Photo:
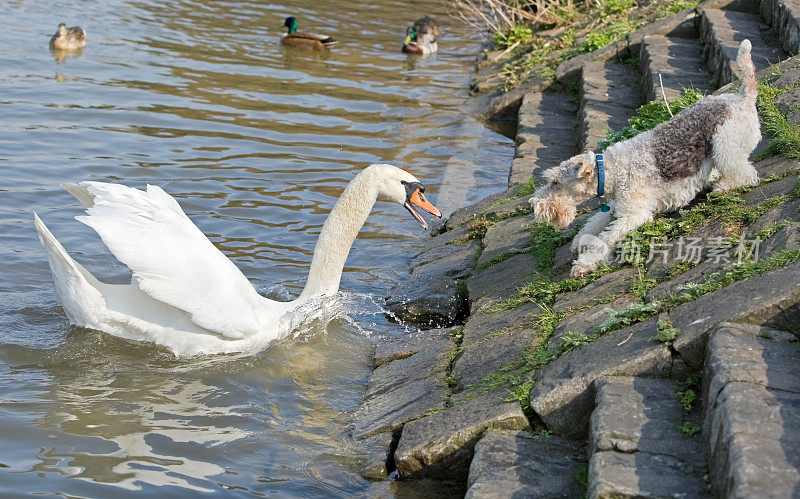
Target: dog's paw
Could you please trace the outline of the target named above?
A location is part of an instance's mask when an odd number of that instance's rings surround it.
[[[580,263],[576,260],[573,264],[571,271],[571,277],[575,279],[579,279],[587,275],[596,270],[598,266],[597,263]]]

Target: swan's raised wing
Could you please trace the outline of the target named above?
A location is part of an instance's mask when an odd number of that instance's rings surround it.
[[[114,255],[132,270],[134,278],[140,289],[156,299],[185,311],[197,325],[231,338],[240,338],[256,333],[261,328],[259,311],[263,309],[266,303],[236,266],[214,246],[184,213],[174,198],[157,186],[148,185],[145,191],[116,184],[96,182],[83,182],[79,185],[70,184],[65,187],[87,207],[87,215],[75,218],[93,228]]]

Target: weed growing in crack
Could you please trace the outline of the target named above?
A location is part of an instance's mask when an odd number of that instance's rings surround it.
[[[686,388],[682,390],[678,390],[676,393],[678,400],[682,407],[685,412],[690,412],[697,398],[695,391],[691,388]]]
[[[642,262],[637,265],[638,274],[635,281],[631,285],[628,292],[632,295],[643,301],[650,289],[652,289],[657,283],[656,279],[646,278],[647,270]]]
[[[692,437],[701,431],[701,428],[695,425],[688,421],[686,421],[679,425],[678,425],[676,429],[688,437]]]
[[[568,331],[563,337],[559,346],[559,351],[566,352],[582,347],[592,341],[592,338],[584,333]]]
[[[612,331],[626,327],[634,323],[642,321],[656,314],[661,310],[662,304],[659,300],[655,300],[648,303],[635,303],[620,311],[610,311],[610,317],[599,326],[595,330],[596,337],[606,334]]]
[[[565,239],[563,230],[546,223],[537,221],[528,226],[532,236],[532,246],[531,251],[535,260],[535,271],[542,272],[551,269],[553,265],[555,249],[560,245],[564,243]]]
[[[536,189],[536,181],[535,177],[531,177],[530,179],[521,186],[518,192],[517,197],[521,197],[533,194]]]
[[[681,384],[682,388],[676,391],[676,395],[681,406],[685,412],[691,412],[697,399],[697,393],[701,390],[702,375],[702,371],[696,371],[688,376],[686,380]]]
[[[616,270],[618,267],[611,268],[603,265],[601,268],[582,278],[578,279],[567,278],[560,281],[552,281],[548,279],[543,279],[530,283],[521,289],[516,296],[503,303],[494,306],[489,312],[494,313],[515,308],[525,303],[531,302],[535,302],[542,306],[551,307],[555,300],[555,295],[558,293],[578,290],[603,276]]]
[[[659,341],[669,348],[681,333],[680,329],[674,327],[668,318],[665,320],[659,320],[657,324],[657,333],[650,338],[650,340],[655,340]]]

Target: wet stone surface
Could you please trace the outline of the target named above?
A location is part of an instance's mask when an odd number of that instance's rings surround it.
[[[390,290],[385,307],[401,321],[429,327],[446,326],[456,324],[464,318],[467,312],[466,307],[467,303],[463,285],[459,285],[459,279],[464,279],[469,276],[476,261],[481,245],[476,241],[468,241],[463,244],[445,244],[431,249],[417,256],[412,263],[410,276]]]

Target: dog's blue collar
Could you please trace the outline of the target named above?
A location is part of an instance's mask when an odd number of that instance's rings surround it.
[[[597,171],[597,196],[601,198],[604,196],[605,178],[603,154],[595,154],[595,164]],[[603,203],[600,208],[602,212],[606,212],[610,209],[606,203]]]
[[[595,154],[595,165],[597,172],[597,197],[604,197],[604,188],[605,178],[603,156],[602,154]]]

